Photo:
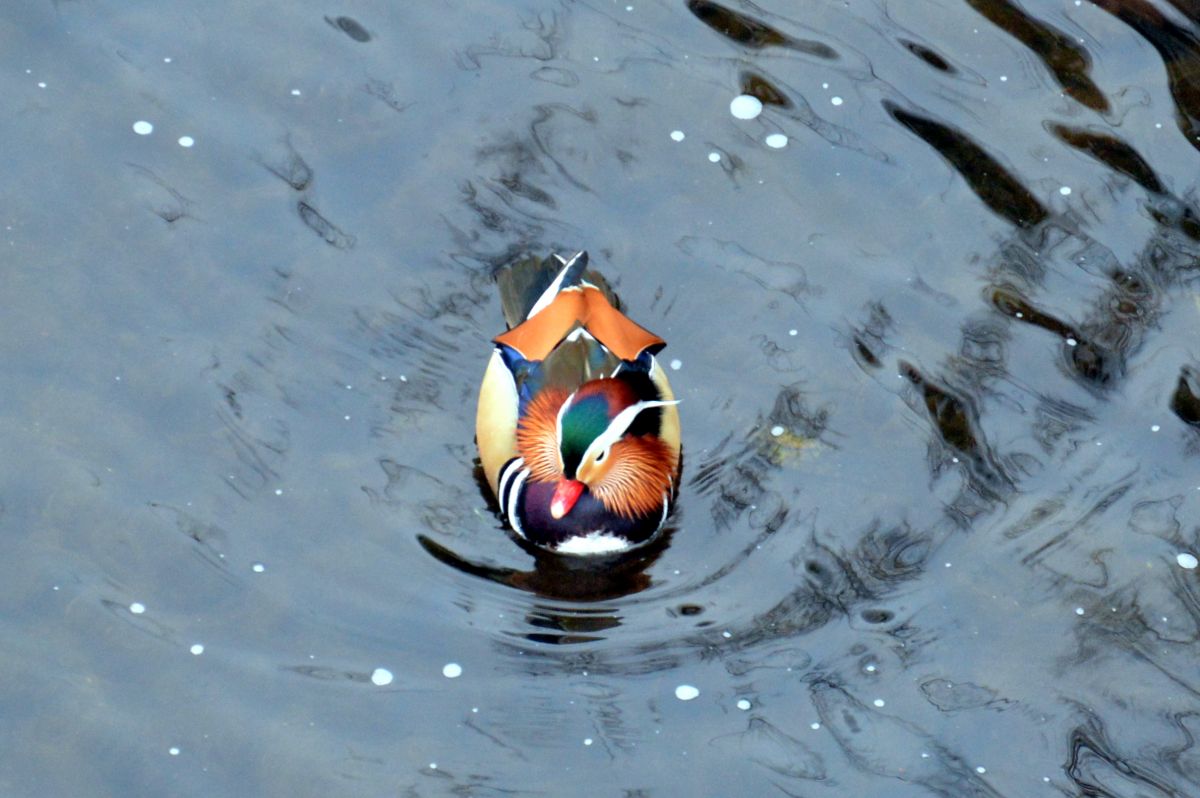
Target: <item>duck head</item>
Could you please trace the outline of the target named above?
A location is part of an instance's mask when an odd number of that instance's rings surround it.
[[[588,381],[573,393],[560,389],[547,389],[532,398],[518,424],[517,444],[534,481],[555,483],[548,512],[556,521],[567,516],[585,491],[590,492],[608,511],[625,518],[638,517],[662,508],[665,495],[670,493],[677,466],[677,453],[652,432],[659,429],[658,409],[677,402],[641,399],[631,385],[616,377]]]

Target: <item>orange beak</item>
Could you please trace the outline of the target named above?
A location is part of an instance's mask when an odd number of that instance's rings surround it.
[[[577,501],[585,486],[581,481],[576,480],[562,479],[557,484],[550,503],[550,512],[552,517],[557,520],[568,514]]]

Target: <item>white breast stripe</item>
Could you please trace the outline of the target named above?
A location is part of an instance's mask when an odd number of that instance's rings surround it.
[[[663,511],[657,528],[655,534],[662,529],[664,525],[669,512],[669,497],[666,491],[663,494]]]
[[[504,512],[505,506],[505,488],[511,478],[524,466],[524,459],[519,457],[509,461],[502,469],[498,484],[497,499],[501,505],[502,512]]]
[[[512,486],[509,497],[507,511],[508,522],[515,532],[523,538],[526,537],[521,527],[519,518],[517,514],[517,501],[520,495],[523,484],[530,474],[530,469],[522,469],[517,476]]]

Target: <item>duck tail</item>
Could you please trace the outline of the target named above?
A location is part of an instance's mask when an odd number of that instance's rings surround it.
[[[510,329],[520,324],[549,304],[561,290],[584,283],[597,287],[614,307],[619,307],[617,299],[607,282],[598,272],[587,270],[588,254],[581,250],[568,260],[554,253],[541,261],[532,256],[519,260],[499,272],[496,277],[505,319]]]

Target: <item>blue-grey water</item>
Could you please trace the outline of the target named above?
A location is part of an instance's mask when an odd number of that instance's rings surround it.
[[[1,9],[0,374],[0,795],[17,796],[924,796],[1179,798],[1200,794],[1200,259],[1200,6],[1191,0],[885,0],[392,3],[28,1]],[[684,424],[684,481],[668,538],[601,571],[525,551],[502,530],[473,472],[475,389],[502,319],[491,277],[517,256],[588,249],[634,319],[663,336]],[[729,103],[745,92],[765,104],[757,119],[735,119]]]

